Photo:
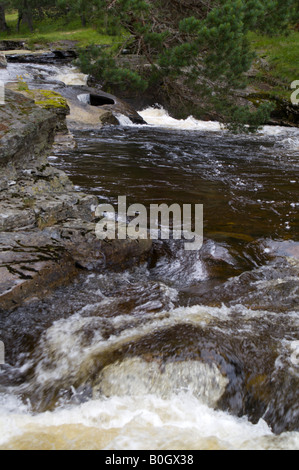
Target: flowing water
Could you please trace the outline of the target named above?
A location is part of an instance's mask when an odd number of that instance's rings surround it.
[[[173,120],[162,108],[146,109],[141,113],[148,126],[134,126],[120,116],[120,127],[106,127],[99,131],[75,132],[78,148],[50,155],[51,163],[66,171],[78,189],[98,195],[100,200],[116,204],[118,196],[127,196],[128,202],[148,205],[155,203],[204,204],[204,244],[200,251],[185,251],[181,241],[156,241],[149,262],[123,273],[83,272],[73,285],[58,290],[42,302],[36,302],[1,317],[0,338],[6,341],[6,364],[0,368],[0,449],[187,449],[299,449],[299,412],[298,399],[299,377],[299,243],[298,236],[299,130],[266,126],[257,136],[230,135],[217,123],[200,122],[192,118],[182,121]]]

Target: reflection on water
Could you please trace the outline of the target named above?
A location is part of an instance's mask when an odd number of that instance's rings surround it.
[[[147,110],[148,126],[108,127],[99,132],[77,132],[78,149],[52,155],[51,162],[67,172],[78,187],[114,204],[119,196],[126,195],[129,203],[204,204],[204,244],[201,252],[186,252],[180,241],[158,241],[147,264],[124,273],[83,273],[73,285],[58,290],[48,299],[23,307],[1,319],[1,338],[6,337],[7,363],[0,371],[0,423],[2,448],[163,449],[277,449],[298,448],[299,323],[298,310],[299,289],[298,196],[298,131],[266,128],[259,136],[231,136],[210,122],[211,132],[195,119],[176,123],[159,110]]]

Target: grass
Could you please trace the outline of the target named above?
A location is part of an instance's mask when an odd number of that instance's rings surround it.
[[[76,42],[79,47],[86,47],[93,44],[104,45],[111,45],[118,42],[121,43],[124,41],[123,36],[112,36],[104,33],[100,24],[89,25],[83,28],[79,18],[75,18],[70,20],[66,17],[61,17],[53,19],[49,18],[44,19],[35,23],[33,33],[31,33],[27,25],[22,23],[19,34],[17,30],[18,13],[13,11],[8,13],[6,16],[7,23],[10,28],[10,32],[0,34],[0,39],[21,40],[27,40],[28,46],[33,50],[37,44],[46,46],[50,44],[62,43],[66,41]]]
[[[268,83],[273,86],[273,91],[279,96],[284,97],[289,99],[291,91],[291,83],[296,80],[299,80],[299,32],[293,30],[288,36],[275,36],[271,37],[258,35],[251,33],[250,38],[251,43],[259,58],[264,59],[267,66],[258,66],[258,72],[257,79],[261,79],[261,82]]]

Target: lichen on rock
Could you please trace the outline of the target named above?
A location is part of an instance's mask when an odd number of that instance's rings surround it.
[[[23,80],[19,80],[19,82],[15,83],[9,84],[9,89],[17,92],[22,94],[26,97],[34,101],[35,105],[41,108],[49,111],[55,114],[57,117],[56,132],[68,133],[65,117],[70,114],[70,108],[66,99],[64,98],[58,93],[54,91],[45,89],[29,89],[28,85]]]

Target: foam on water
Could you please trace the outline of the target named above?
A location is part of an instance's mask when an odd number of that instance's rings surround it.
[[[179,324],[192,324],[204,326],[213,318],[226,318],[231,311],[225,307],[215,308],[195,306],[188,308],[179,308],[169,312],[162,312],[158,314],[144,314],[141,318],[128,315],[120,315],[113,318],[106,319],[94,317],[85,317],[78,313],[67,319],[60,320],[54,323],[52,327],[48,329],[39,346],[40,359],[36,367],[35,374],[36,385],[44,387],[57,381],[72,383],[75,377],[85,378],[95,366],[100,355],[112,352],[129,343],[137,340],[159,329],[170,327]],[[92,339],[85,343],[86,331],[93,331]],[[111,333],[107,340],[107,334],[108,328]],[[92,304],[90,308],[94,309],[96,305]],[[48,367],[52,363],[56,367]],[[88,311],[87,305],[84,312]]]
[[[118,120],[120,125],[124,127],[134,127],[139,125],[133,123],[129,117],[119,113],[115,115]]]
[[[34,84],[35,80],[42,80],[46,83],[55,81],[62,82],[66,85],[86,85],[87,83],[88,75],[83,74],[75,66],[64,66],[32,64],[18,64],[10,63],[6,69],[0,69],[0,81],[6,83],[16,81],[20,76],[26,82]]]
[[[55,76],[55,80],[62,81],[65,85],[70,86],[83,86],[87,85],[87,83],[88,75],[82,73],[77,69],[74,67],[63,67]]]
[[[222,126],[219,122],[207,121],[200,121],[191,116],[184,120],[178,120],[171,117],[166,110],[161,107],[157,108],[149,107],[144,110],[139,112],[142,117],[149,125],[159,127],[171,129],[184,130],[190,130],[209,131],[218,132],[222,130]]]
[[[148,125],[167,129],[180,130],[202,131],[207,132],[222,132],[226,130],[220,122],[214,121],[204,121],[198,120],[191,116],[186,119],[179,120],[172,117],[169,114],[163,107],[149,107],[139,112],[139,113]],[[271,126],[267,125],[258,131],[258,135],[263,136],[277,138],[281,145],[295,150],[299,148],[299,129],[280,126]],[[135,125],[133,124],[120,122],[123,125]]]
[[[188,450],[213,449],[296,449],[299,444],[299,433],[287,433],[276,437],[262,419],[254,426],[245,418],[237,418],[211,408],[203,404],[190,393],[182,393],[167,399],[148,394],[141,397],[115,396],[108,399],[92,400],[87,403],[37,415],[14,413],[0,416],[0,449],[90,449],[131,450],[148,449],[165,450],[184,449]]]

